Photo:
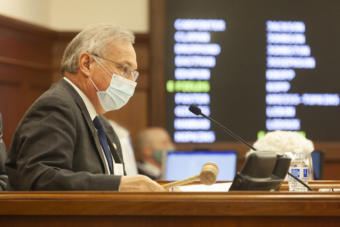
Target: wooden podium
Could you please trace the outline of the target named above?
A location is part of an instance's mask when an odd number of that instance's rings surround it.
[[[0,192],[0,226],[136,226],[261,226],[286,226],[290,225],[301,226],[335,226],[340,224],[340,192],[321,192],[291,193],[286,191],[274,192],[237,192],[215,193],[190,193],[186,192],[158,193],[130,193],[108,192],[85,192]],[[315,188],[324,185],[319,183],[312,186]]]

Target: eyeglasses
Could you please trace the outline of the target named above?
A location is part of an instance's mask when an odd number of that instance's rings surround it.
[[[119,63],[106,58],[98,56],[97,54],[90,54],[92,55],[99,58],[110,62],[114,64],[118,65],[121,71],[121,76],[126,77],[124,78],[129,78],[132,73],[133,75],[134,81],[136,81],[137,80],[139,76],[139,72],[135,70],[134,70],[129,66],[125,64],[121,64]]]

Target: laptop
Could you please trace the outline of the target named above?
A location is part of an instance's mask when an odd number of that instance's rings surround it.
[[[232,150],[214,151],[206,150],[200,151],[173,151],[165,153],[163,160],[164,165],[162,171],[164,180],[171,181],[181,180],[195,175],[200,174],[203,165],[207,162],[212,162],[216,163],[219,168],[219,173],[217,177],[217,181],[232,181],[236,173],[237,161],[237,152]]]

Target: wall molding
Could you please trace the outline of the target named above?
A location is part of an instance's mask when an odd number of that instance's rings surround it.
[[[2,56],[0,56],[0,63],[5,64],[6,64],[23,67],[29,68],[37,70],[41,70],[45,71],[47,70],[51,70],[51,65],[41,64],[37,63],[33,61],[27,61],[14,58],[10,57]]]

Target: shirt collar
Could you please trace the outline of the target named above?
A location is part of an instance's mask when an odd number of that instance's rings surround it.
[[[95,120],[94,119],[97,115],[97,113],[93,105],[86,95],[84,94],[82,90],[77,87],[74,83],[67,78],[65,77],[62,78],[69,83],[75,89],[82,99],[85,104],[87,111],[88,111],[91,118],[91,120]]]

